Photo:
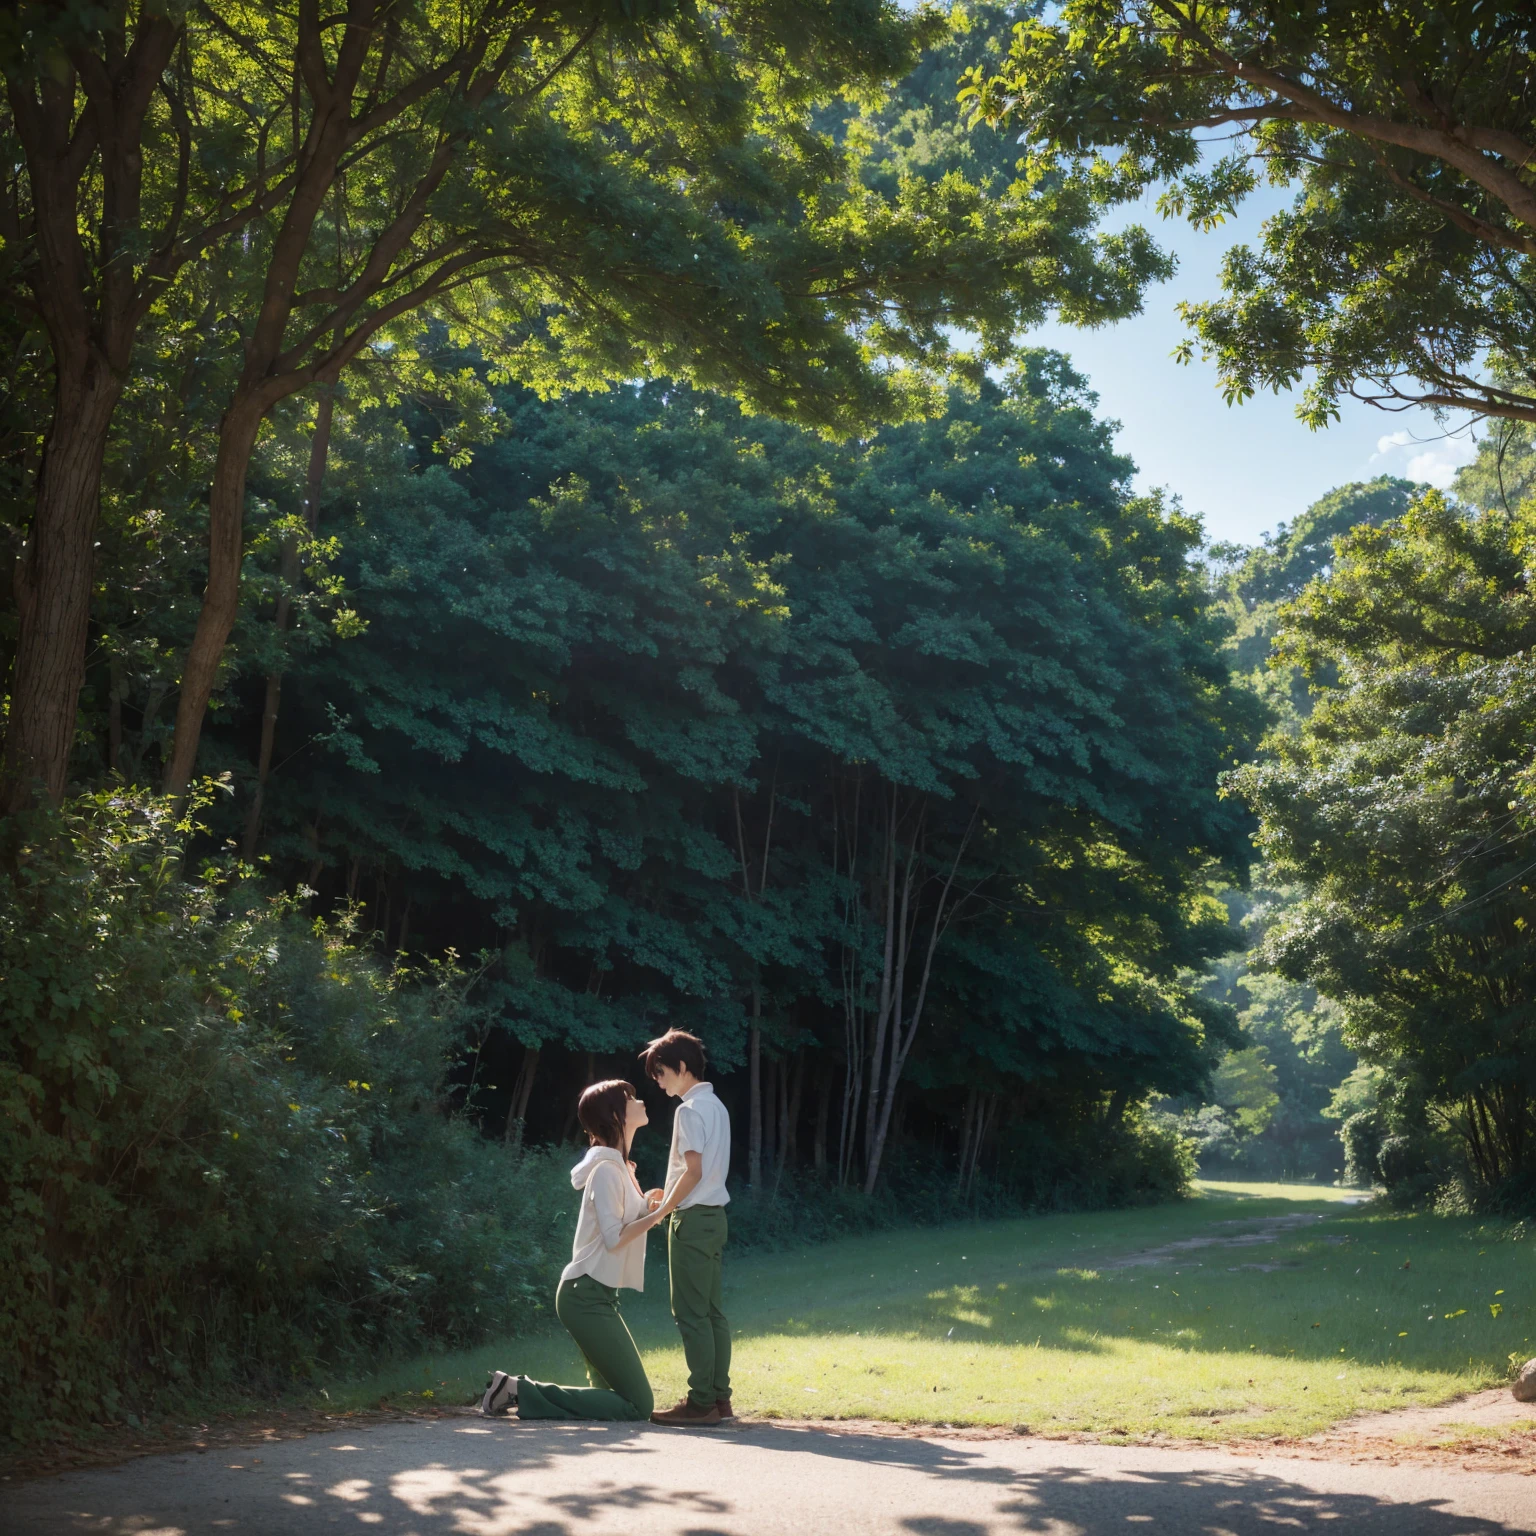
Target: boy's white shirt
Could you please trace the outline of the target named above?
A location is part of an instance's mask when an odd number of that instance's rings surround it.
[[[593,1146],[571,1172],[573,1186],[583,1193],[570,1262],[561,1273],[561,1281],[585,1275],[607,1286],[643,1290],[647,1232],[621,1248],[615,1247],[625,1227],[649,1213],[647,1203],[629,1172],[622,1154],[614,1148]]]
[[[699,1183],[678,1205],[678,1210],[698,1206],[724,1206],[731,1200],[726,1187],[730,1158],[730,1116],[707,1081],[695,1084],[681,1099],[674,1116],[672,1136],[664,1193],[669,1196],[686,1169],[684,1154],[690,1151],[700,1153],[701,1175]]]

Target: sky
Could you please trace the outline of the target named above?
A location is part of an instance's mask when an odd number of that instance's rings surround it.
[[[1215,367],[1198,360],[1180,366],[1170,355],[1186,331],[1175,310],[1178,300],[1217,297],[1221,256],[1232,244],[1257,242],[1261,221],[1290,194],[1267,188],[1242,207],[1239,217],[1211,233],[1199,234],[1182,221],[1163,220],[1148,205],[1136,213],[1163,246],[1177,253],[1180,269],[1171,281],[1149,292],[1142,316],[1092,332],[1052,322],[1032,332],[1031,340],[1067,353],[1098,395],[1100,415],[1120,422],[1115,445],[1138,465],[1137,490],[1160,486],[1181,498],[1186,510],[1200,514],[1209,540],[1252,543],[1338,485],[1387,473],[1446,487],[1457,468],[1473,459],[1476,445],[1465,423],[1440,425],[1428,411],[1392,414],[1353,401],[1342,406],[1339,422],[1315,433],[1295,418],[1296,395],[1262,394],[1241,405],[1228,406],[1218,391]]]

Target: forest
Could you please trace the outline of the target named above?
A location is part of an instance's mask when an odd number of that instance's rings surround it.
[[[245,1],[208,8],[22,6],[4,36],[9,171],[0,228],[6,698],[0,841],[0,1129],[8,1220],[0,1235],[0,1348],[14,1367],[3,1431],[22,1437],[59,1393],[119,1415],[214,1382],[275,1389],[335,1362],[537,1321],[569,1222],[561,1165],[583,1084],[636,1073],[639,1046],[673,1025],[701,1034],[735,1123],[743,1243],[976,1213],[1141,1203],[1184,1193],[1196,1161],[1383,1186],[1393,1198],[1520,1206],[1532,1191],[1531,927],[1530,426],[1503,421],[1448,494],[1393,480],[1341,488],[1253,549],[1212,545],[1174,497],[1144,493],[1071,360],[1026,340],[1045,314],[1097,325],[1134,312],[1171,263],[1141,228],[1103,234],[1102,213],[1137,189],[1074,164],[1021,161],[1013,109],[985,83],[1028,62],[1023,7],[909,13],[877,4],[551,7],[352,4],[336,17]]]

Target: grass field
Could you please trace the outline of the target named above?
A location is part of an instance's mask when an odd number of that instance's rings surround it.
[[[736,1411],[749,1416],[862,1417],[904,1421],[1022,1425],[1038,1433],[1087,1432],[1113,1438],[1165,1434],[1196,1438],[1311,1434],[1359,1410],[1438,1402],[1506,1379],[1511,1358],[1536,1354],[1536,1244],[1510,1225],[1359,1209],[1345,1192],[1313,1186],[1209,1183],[1193,1201],[1140,1210],[1056,1216],[887,1234],[727,1263],[727,1305],[737,1340],[734,1373]],[[465,1354],[419,1360],[366,1381],[329,1387],[332,1404],[362,1404],[405,1393],[461,1402],[477,1395],[491,1366],[545,1379],[584,1380],[575,1350],[562,1333],[500,1341]],[[667,1311],[664,1248],[653,1239],[647,1269],[649,1290],[625,1307],[661,1403],[675,1400],[686,1384],[682,1354]]]

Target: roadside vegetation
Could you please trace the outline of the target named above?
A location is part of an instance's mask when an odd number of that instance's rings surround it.
[[[1032,1433],[1217,1439],[1314,1434],[1357,1412],[1439,1403],[1507,1379],[1513,1354],[1525,1360],[1536,1337],[1536,1293],[1530,1281],[1532,1232],[1525,1224],[1354,1207],[1345,1191],[1276,1184],[1205,1184],[1196,1200],[1141,1210],[1056,1215],[851,1238],[813,1249],[734,1259],[729,1268],[737,1411],[748,1416],[1027,1426]],[[361,1407],[389,1401],[463,1402],[478,1395],[489,1367],[563,1380],[580,1367],[567,1340],[554,1334],[496,1339],[472,1351],[418,1358],[351,1385],[328,1384],[331,1403]],[[664,1270],[652,1254],[647,1293],[625,1307],[660,1398],[684,1382],[683,1361],[665,1305]]]
[[[1291,1432],[1347,1411],[1492,1381],[1529,1341],[1524,1300],[1497,1268],[1536,1207],[1535,368],[1531,191],[1463,150],[1479,134],[1531,161],[1529,17],[1519,8],[1408,6],[1400,30],[1248,0],[1201,19],[1157,0],[1071,0],[1042,21],[1009,2],[912,10],[891,0],[780,0],[575,11],[353,0],[336,15],[264,4],[79,6],[24,0],[1,28],[0,342],[10,365],[0,400],[0,694],[0,1438],[314,1390],[391,1358],[462,1397],[490,1362],[569,1368],[542,1326],[570,1230],[564,1167],[582,1085],[633,1071],[640,1042],[671,1024],[701,1032],[733,1121],[744,1407],[1152,1433]],[[1389,480],[1339,488],[1253,549],[1213,549],[1173,496],[1141,493],[1086,380],[1026,339],[1046,316],[1095,325],[1134,313],[1173,264],[1139,225],[1102,233],[1102,216],[1161,188],[1164,211],[1213,226],[1266,176],[1299,194],[1186,317],[1233,399],[1310,378],[1301,414],[1320,426],[1344,396],[1465,408],[1490,423],[1477,460],[1446,493]],[[1128,1245],[1314,1209],[1327,1230],[1276,1230],[1234,1267],[1112,1267]],[[1199,1152],[1211,1167],[1384,1189],[1369,1213],[1296,1192],[1186,1194]],[[677,1380],[654,1290],[637,1313],[661,1382]],[[1285,97],[1303,78],[1380,108],[1362,117]],[[1211,164],[1207,120],[1247,124]],[[665,1113],[636,1159],[656,1177]],[[1401,118],[1418,148],[1370,140]]]

